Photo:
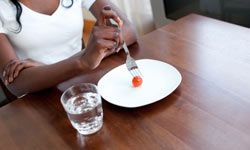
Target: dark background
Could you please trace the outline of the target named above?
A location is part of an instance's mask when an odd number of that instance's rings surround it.
[[[175,20],[187,15],[191,13],[197,13],[206,16],[218,19],[232,23],[244,26],[246,27],[250,27],[250,0],[164,0],[165,10],[166,17]]]

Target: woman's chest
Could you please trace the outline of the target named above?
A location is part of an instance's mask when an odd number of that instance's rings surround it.
[[[23,5],[24,5],[28,8],[38,13],[40,13],[46,15],[53,15],[53,14],[60,6],[60,0],[20,0],[19,2]]]
[[[23,12],[21,17],[22,29],[20,33],[16,34],[14,33],[9,35],[10,40],[17,48],[22,49],[36,49],[36,47],[40,47],[57,45],[69,41],[74,38],[81,36],[83,28],[83,17],[81,5],[76,2],[71,8],[67,8],[60,6],[51,16],[39,13],[32,10],[22,5],[23,7]]]

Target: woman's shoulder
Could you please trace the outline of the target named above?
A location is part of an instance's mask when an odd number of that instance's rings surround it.
[[[0,0],[0,8],[8,8],[12,7],[12,2],[9,0]]]
[[[3,14],[1,15],[6,14],[4,15],[8,14],[6,15],[11,15],[15,14],[15,7],[13,3],[9,0],[0,0],[0,14]]]
[[[16,11],[15,7],[11,2],[10,0],[0,0],[0,29],[1,31],[0,32],[4,32],[2,30],[6,30],[8,28],[10,23],[15,22]]]
[[[15,13],[15,7],[13,3],[9,0],[0,0],[0,14],[2,15],[6,14],[4,15],[8,14],[6,15],[13,15],[11,14]]]

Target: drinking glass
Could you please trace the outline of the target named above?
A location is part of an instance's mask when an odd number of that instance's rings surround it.
[[[73,127],[81,134],[86,135],[92,134],[100,130],[103,124],[103,113],[101,97],[99,93],[98,94],[97,86],[93,84],[89,83],[80,83],[82,84],[75,85],[71,87],[64,92],[61,97],[61,102]]]

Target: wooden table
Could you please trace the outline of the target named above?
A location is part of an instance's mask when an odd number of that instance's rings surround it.
[[[138,44],[133,45],[131,48],[132,56],[137,59],[148,58],[160,60],[173,65],[181,72],[183,79],[181,85],[172,94],[160,101],[150,105],[133,109],[129,109],[118,107],[103,101],[104,115],[104,127],[97,133],[90,136],[81,136],[72,127],[60,103],[59,99],[61,95],[61,91],[73,84],[79,82],[90,82],[97,83],[100,78],[106,73],[113,68],[124,63],[125,57],[124,52],[121,52],[104,60],[99,68],[92,72],[75,78],[58,86],[60,90],[52,89],[35,94],[29,95],[4,107],[0,108],[0,149],[25,149],[55,149],[118,150],[128,149],[130,150],[183,149],[212,150],[216,149],[221,150],[241,150],[250,150],[250,31],[249,29],[200,16],[192,14],[142,37],[138,40]]]

